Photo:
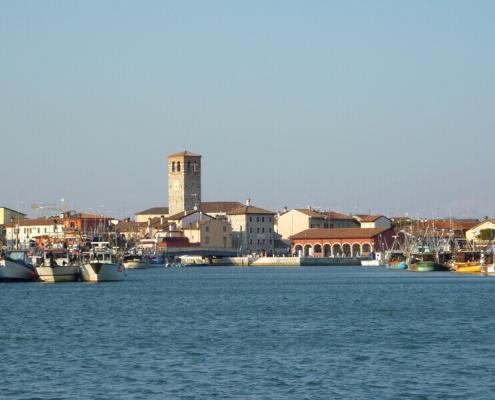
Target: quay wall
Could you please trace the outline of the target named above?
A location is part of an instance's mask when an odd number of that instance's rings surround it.
[[[234,266],[352,266],[361,265],[361,257],[262,257],[258,258],[246,257],[225,257],[227,258],[213,259],[212,261],[212,265]]]

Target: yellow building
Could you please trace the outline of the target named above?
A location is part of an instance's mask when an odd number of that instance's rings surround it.
[[[184,235],[189,239],[190,243],[199,243],[201,247],[222,248],[232,248],[232,240],[231,236],[232,232],[232,228],[229,222],[224,219],[212,219],[207,221],[197,221],[183,228]]]

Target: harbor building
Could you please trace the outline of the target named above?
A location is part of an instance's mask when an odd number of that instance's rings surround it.
[[[239,207],[234,209],[228,213],[228,219],[232,227],[232,246],[237,249],[241,255],[257,253],[255,254],[260,254],[273,255],[274,251],[274,243],[275,239],[274,228],[274,221],[275,213],[271,211],[256,207],[251,205],[250,200],[247,200],[245,205]]]
[[[30,243],[35,243],[39,244],[45,241],[58,240],[62,240],[64,237],[64,222],[63,218],[55,217],[50,218],[26,219],[5,225],[6,230],[5,235],[6,242],[8,247],[17,247],[24,248],[29,247]]]
[[[168,190],[169,214],[172,215],[185,211],[199,209],[201,201],[201,155],[186,151],[168,155]]]
[[[355,220],[352,216],[331,211],[320,211],[309,207],[306,209],[295,209],[285,212],[278,216],[277,221],[277,232],[283,240],[289,240],[291,236],[308,229],[317,228],[325,229],[338,228],[356,228],[360,227],[359,222]]]
[[[495,232],[495,220],[488,219],[479,223],[470,229],[466,230],[466,240],[472,243],[477,244],[488,244],[489,241],[493,239]]]
[[[390,228],[346,228],[324,229],[314,228],[303,231],[292,236],[291,241],[292,254],[296,255],[322,257],[352,257],[365,256],[371,252],[385,251],[392,245],[394,238],[394,230]]]

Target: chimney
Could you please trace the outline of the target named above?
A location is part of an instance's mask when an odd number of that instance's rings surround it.
[[[148,218],[148,227],[151,226],[151,218]]]
[[[288,208],[286,206],[283,208],[283,212],[286,213],[288,212]]]
[[[160,224],[163,225],[165,220],[164,216],[162,214],[160,217]]]
[[[250,206],[251,204],[251,200],[252,199],[248,198],[246,200],[246,206]]]

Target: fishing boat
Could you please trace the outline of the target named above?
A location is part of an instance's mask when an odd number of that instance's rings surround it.
[[[407,269],[406,256],[403,251],[399,250],[394,250],[396,251],[391,251],[386,253],[386,263],[385,265],[387,269],[398,269],[403,270]]]
[[[423,272],[442,271],[447,271],[448,269],[447,265],[439,262],[437,254],[433,253],[427,253],[422,252],[411,254],[406,262],[409,271]]]
[[[114,255],[112,250],[109,246],[109,242],[99,242],[95,243],[92,243],[92,252],[83,253],[83,259],[81,265],[81,277],[83,281],[90,282],[117,281],[125,280],[126,275],[126,271],[123,265],[114,261]]]
[[[36,271],[41,281],[50,283],[61,282],[72,282],[78,280],[80,275],[80,271],[79,264],[75,258],[71,256],[70,252],[65,249],[52,249],[50,250],[45,250],[40,264],[36,267]]]
[[[38,279],[38,276],[31,262],[27,251],[10,251],[0,255],[0,281],[34,281]]]
[[[123,264],[126,269],[144,269],[148,268],[149,264],[148,258],[145,257],[137,254],[133,255],[129,255],[125,255],[123,259]]]
[[[461,251],[456,253],[454,259],[452,263],[454,270],[459,273],[480,273],[482,267],[484,255],[479,251]]]

